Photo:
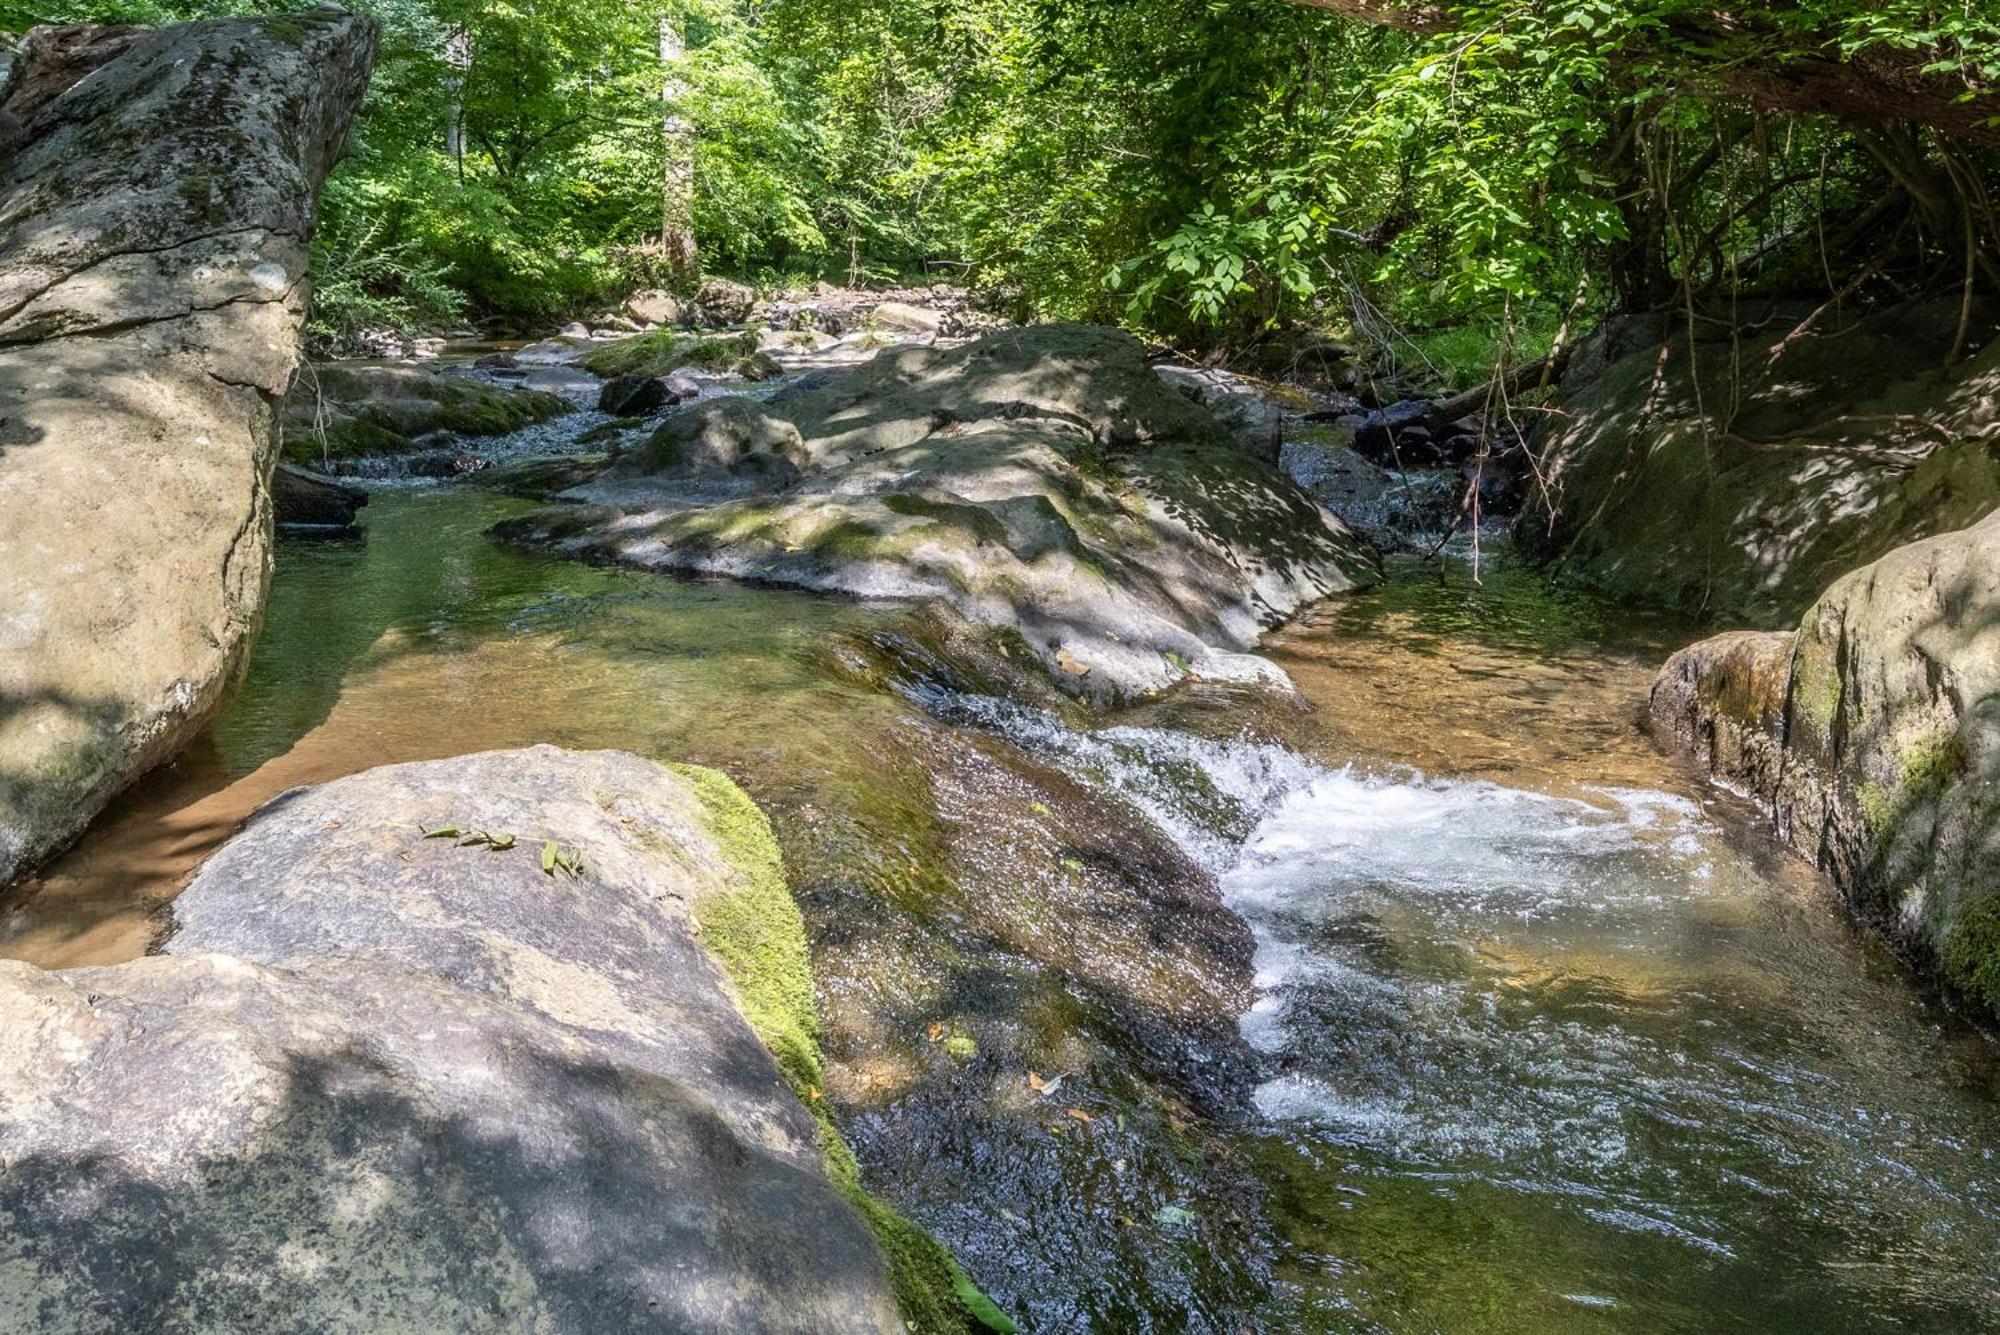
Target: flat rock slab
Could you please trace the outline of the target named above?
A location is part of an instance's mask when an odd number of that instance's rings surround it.
[[[54,973],[0,964],[0,1328],[15,1330],[900,1331],[883,1261],[865,1225],[830,1182],[814,1126],[694,934],[702,908],[737,892],[742,870],[695,787],[661,766],[627,755],[541,748],[381,769],[278,798],[204,868],[178,903],[166,954],[117,967]],[[444,823],[517,836],[506,852],[419,833]],[[540,848],[549,837],[581,858],[581,874],[544,872]]]
[[[1250,653],[1264,632],[1310,602],[1375,578],[1373,552],[1306,493],[1151,371],[1137,342],[1115,331],[1068,325],[999,332],[958,350],[894,349],[850,374],[781,392],[765,402],[684,408],[595,482],[562,495],[579,504],[503,524],[503,537],[635,566],[722,574],[859,596],[937,600],[989,632],[1020,663],[1036,662],[1066,691],[1102,703],[1158,691],[1186,678],[1283,683],[1280,670]]]
[[[219,706],[256,626],[268,580],[276,406],[296,367],[316,195],[364,89],[374,53],[373,23],[332,11],[90,35],[94,30],[37,30],[0,119],[0,589],[0,885],[74,835],[114,792],[177,749]]]

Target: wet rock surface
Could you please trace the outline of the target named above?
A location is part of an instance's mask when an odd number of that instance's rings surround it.
[[[317,529],[350,529],[369,498],[365,492],[288,464],[280,463],[273,476],[273,498],[276,521],[281,526]]]
[[[1914,539],[1964,527],[2000,503],[2000,339],[1944,375],[1962,307],[1955,299],[1896,307],[1859,318],[1819,315],[1809,305],[1743,311],[1739,336],[1726,321],[1702,322],[1691,359],[1684,318],[1638,317],[1611,322],[1576,352],[1562,386],[1563,412],[1542,448],[1541,468],[1556,492],[1554,519],[1532,506],[1517,531],[1523,546],[1578,583],[1621,599],[1769,629],[1789,626],[1833,580]],[[1979,338],[1991,337],[1992,317],[1979,312],[1972,327]]]
[[[341,13],[195,23],[149,31],[66,30],[38,35],[8,80],[0,182],[0,884],[71,837],[114,792],[179,748],[219,705],[256,625],[268,577],[276,402],[296,368],[317,190],[338,153],[373,60],[374,26]]]
[[[816,1128],[738,1004],[759,982],[722,972],[702,941],[756,887],[730,814],[700,781],[628,755],[536,749],[375,770],[276,800],[206,866],[176,904],[166,954],[121,966],[54,973],[0,964],[0,1325],[49,1331],[176,1328],[193,1311],[202,1329],[494,1328],[563,1331],[902,1330],[885,1263],[861,1218],[830,1181]],[[476,846],[419,832],[447,824],[490,837]],[[545,838],[576,862],[543,870]]]
[[[1782,837],[1814,859],[1863,914],[1879,924],[1927,969],[2000,1016],[2000,512],[1972,528],[1908,545],[1835,583],[1806,614],[1797,632],[1724,635],[1681,651],[1664,669],[1651,697],[1655,725],[1674,748],[1761,801]]]
[[[577,504],[504,526],[507,538],[643,567],[719,573],[862,596],[943,600],[972,622],[1003,633],[1072,692],[1100,700],[1157,690],[1188,676],[1270,681],[1276,674],[1248,653],[1263,631],[1306,603],[1371,578],[1373,561],[1364,545],[1284,476],[1240,448],[1206,412],[1159,381],[1133,340],[1107,330],[1052,325],[995,335],[958,350],[895,349],[846,375],[757,404],[704,405],[665,422],[644,452],[624,460],[601,482],[563,494]],[[718,477],[741,494],[715,504]]]

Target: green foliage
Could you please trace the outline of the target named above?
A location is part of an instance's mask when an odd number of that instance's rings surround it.
[[[1882,239],[1839,227],[1926,173],[1945,182],[1907,236],[1949,276],[1962,275],[1956,196],[1977,228],[1995,226],[1976,186],[1993,161],[1881,128],[1751,116],[1736,91],[1744,69],[1862,54],[1957,82],[1968,105],[2000,107],[2000,18],[1986,5],[1901,0],[1809,0],[1726,12],[1696,0],[1450,0],[1432,7],[1451,21],[1434,37],[1358,24],[1285,0],[595,0],[353,0],[384,23],[382,56],[360,132],[323,206],[316,334],[337,345],[369,325],[448,327],[480,316],[523,327],[592,312],[634,286],[691,282],[668,265],[661,241],[674,117],[689,129],[689,212],[705,266],[773,281],[783,277],[966,279],[1006,294],[1018,314],[1117,321],[1181,344],[1237,344],[1287,324],[1351,325],[1421,372],[1429,360],[1454,381],[1475,378],[1474,357],[1524,356],[1565,314],[1664,303],[1699,291],[1836,287]],[[309,0],[14,0],[5,23],[65,18],[168,19],[303,6]],[[663,17],[684,38],[685,56],[663,66],[657,37]],[[1396,329],[1452,330],[1413,356]],[[1904,289],[1936,276],[1897,274]]]

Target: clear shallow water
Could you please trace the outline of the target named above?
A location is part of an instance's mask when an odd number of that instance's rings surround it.
[[[459,487],[378,491],[362,543],[284,542],[266,628],[239,699],[195,749],[120,803],[75,852],[0,912],[0,951],[54,965],[128,958],[144,948],[158,906],[252,808],[285,788],[382,763],[543,741],[705,761],[737,773],[796,832],[844,805],[868,836],[832,851],[923,886],[946,852],[901,838],[944,793],[910,739],[1014,746],[1145,817],[1209,872],[1255,931],[1258,993],[1241,1031],[1264,1061],[1237,1137],[1275,1226],[1274,1293],[1248,1324],[1272,1330],[1977,1330],[2000,1314],[2000,1094],[1987,1041],[1928,1005],[1889,958],[1856,933],[1808,871],[1744,834],[1744,818],[1659,759],[1635,727],[1652,664],[1674,638],[1495,566],[1482,587],[1405,568],[1386,589],[1319,610],[1272,644],[1311,707],[1191,694],[1086,732],[1019,705],[932,690],[906,700],[839,668],[841,647],[894,627],[902,613],[789,593],[606,571],[495,547],[482,532],[518,504]],[[823,977],[831,1009],[882,980]],[[1025,787],[1013,818],[1039,825]]]
[[[1317,707],[1303,748],[1128,725],[1079,736],[1047,716],[986,700],[959,709],[1135,802],[1218,874],[1226,901],[1255,928],[1257,998],[1241,1029],[1269,1064],[1256,1092],[1253,1146],[1286,1237],[1272,1327],[1318,1330],[1983,1330],[2000,1328],[2000,1095],[1991,1044],[1922,997],[1888,954],[1859,934],[1811,871],[1745,831],[1744,813],[1698,789],[1645,745],[1634,720],[1650,670],[1645,649],[1607,649],[1587,637],[1610,632],[1587,607],[1544,616],[1545,589],[1502,565],[1486,589],[1414,578],[1286,634],[1274,648]]]

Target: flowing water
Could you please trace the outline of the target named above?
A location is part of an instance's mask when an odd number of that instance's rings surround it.
[[[1858,933],[1809,870],[1756,838],[1750,816],[1662,762],[1637,729],[1649,672],[1677,633],[1605,612],[1488,558],[1484,583],[1407,564],[1380,590],[1325,606],[1272,641],[1306,705],[1195,692],[1091,726],[920,673],[889,683],[861,667],[869,645],[909,636],[909,612],[779,591],[602,570],[493,546],[482,533],[520,503],[458,486],[378,491],[360,541],[283,541],[266,630],[237,701],[190,753],[119,801],[81,845],[0,908],[0,951],[53,966],[133,958],[190,868],[276,792],[381,763],[543,741],[707,762],[729,770],[773,811],[812,919],[830,1009],[918,1009],[897,962],[917,927],[854,947],[819,890],[856,859],[913,905],[946,855],[912,834],[955,790],[927,755],[1017,756],[1007,774],[1064,774],[1103,812],[1156,829],[1189,871],[1251,925],[1255,992],[1239,1022],[1253,1074],[1217,1130],[1254,1177],[1264,1248],[1255,1312],[1180,1314],[1175,1291],[1109,1281],[1125,1307],[1081,1307],[1109,1325],[1320,1330],[1976,1330],[2000,1323],[2000,1087],[1990,1043],[1927,1000],[1888,956]],[[950,1242],[988,1259],[983,1279],[1018,1310],[1061,1325],[991,1259],[1034,1247],[1032,1210],[973,1201],[914,1211]],[[1117,1173],[1078,1169],[1061,1188],[1132,1235],[1175,1235],[1187,1250],[1223,1250],[1222,1224],[1171,1199],[1113,1201]],[[1051,814],[1031,792],[984,780],[958,786],[1027,827]],[[895,1035],[836,1023],[849,1036],[839,1097],[879,1079],[866,1047]],[[1046,1264],[1089,1275],[1105,1254],[1051,1246]],[[847,812],[862,838],[819,839],[830,813]]]

